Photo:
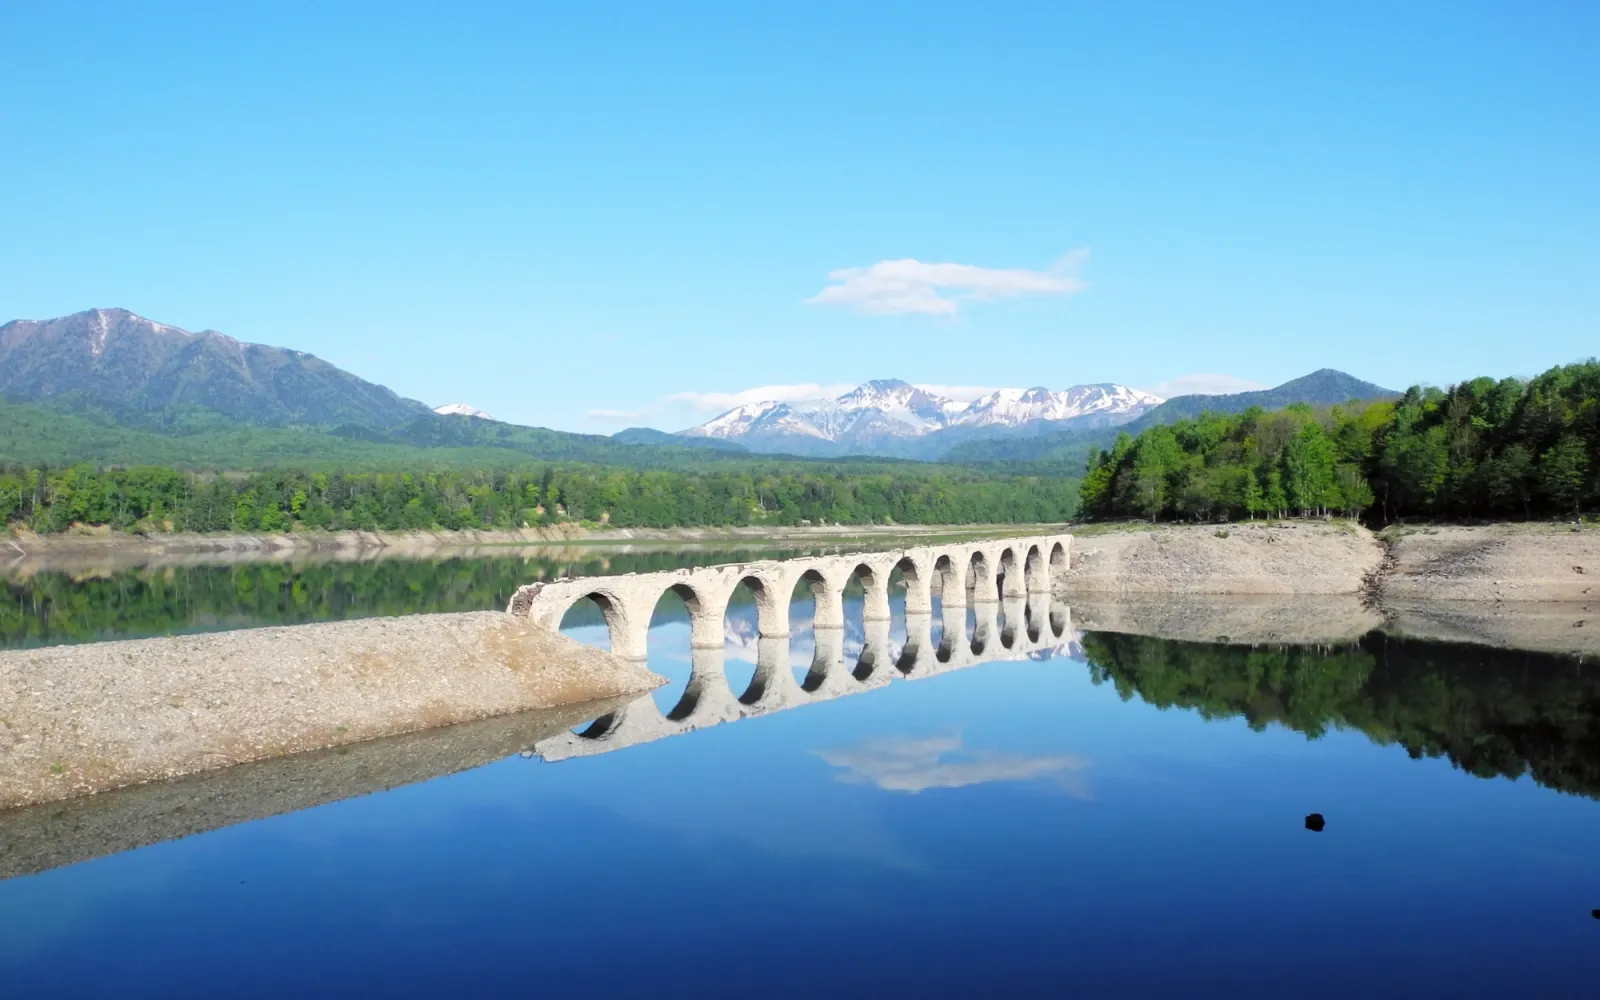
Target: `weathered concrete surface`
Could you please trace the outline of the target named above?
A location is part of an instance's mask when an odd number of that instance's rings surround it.
[[[1055,579],[1065,574],[1072,552],[1071,535],[1044,535],[941,544],[875,552],[731,564],[665,572],[561,580],[524,586],[513,595],[507,610],[550,631],[557,629],[566,611],[586,597],[598,605],[607,623],[611,650],[626,659],[645,657],[647,632],[653,609],[669,590],[679,596],[690,614],[692,647],[721,648],[723,641],[723,622],[730,597],[742,583],[753,593],[757,604],[759,634],[764,637],[788,636],[790,599],[800,582],[808,584],[815,599],[814,626],[820,630],[843,626],[843,592],[853,577],[860,581],[865,593],[863,620],[889,620],[888,578],[898,568],[906,587],[905,612],[908,617],[930,614],[934,595],[948,608],[1051,593]]]
[[[244,822],[383,791],[480,766],[531,749],[535,743],[567,731],[571,726],[617,710],[636,696],[536,710],[329,749],[211,770],[179,779],[136,785],[95,795],[0,812],[0,879],[25,875]]]
[[[1084,631],[1109,631],[1196,642],[1322,644],[1351,642],[1385,625],[1384,616],[1354,595],[1181,595],[1154,599],[1147,597],[1119,598],[1093,594],[1073,599],[1072,615],[1075,626]]]
[[[1433,600],[1571,602],[1600,601],[1600,529],[1591,526],[1576,530],[1565,524],[1510,524],[1483,526],[1445,526],[1386,531],[1391,559],[1383,578],[1382,593],[1387,601]]]
[[[1371,533],[1354,525],[1311,522],[1245,522],[1222,525],[1174,525],[1132,530],[1112,530],[1077,536],[1065,588],[1070,594],[1356,594],[1362,592],[1367,576],[1380,568],[1384,550]]]
[[[654,673],[502,613],[484,612],[375,619],[0,652],[0,809],[44,802],[246,762],[515,712],[647,691],[662,681]]]

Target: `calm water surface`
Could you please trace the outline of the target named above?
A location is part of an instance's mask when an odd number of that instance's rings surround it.
[[[1589,664],[1553,657],[1371,637],[1342,648],[1239,647],[1069,632],[1052,655],[982,665],[570,761],[513,756],[469,771],[0,882],[0,995],[21,997],[458,995],[835,996],[1151,995],[1594,996],[1600,957],[1600,769],[1600,683]],[[669,709],[689,677],[689,632],[680,610],[664,604],[650,636],[650,665],[672,683],[650,696]],[[733,606],[723,655],[736,693],[755,671],[754,606]],[[795,602],[791,659],[797,673],[811,665],[808,603]],[[860,598],[847,601],[846,666],[861,652]],[[568,634],[601,644],[604,630],[574,614]],[[1327,816],[1323,833],[1304,829],[1311,811]]]

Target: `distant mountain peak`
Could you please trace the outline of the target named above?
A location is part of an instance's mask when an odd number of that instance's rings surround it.
[[[836,398],[793,401],[770,400],[744,404],[686,431],[684,435],[737,441],[758,450],[793,451],[804,454],[871,454],[909,456],[930,452],[944,439],[1036,432],[1044,426],[1064,426],[1075,421],[1098,424],[1123,422],[1160,403],[1161,398],[1116,384],[1082,385],[1059,391],[1043,387],[997,389],[971,402],[961,402],[899,379],[873,379]]]
[[[434,413],[447,416],[458,415],[489,420],[496,420],[490,414],[463,403],[449,403],[433,408]]]
[[[353,375],[305,352],[239,341],[211,329],[197,333],[148,319],[122,307],[91,309],[51,320],[14,320],[0,326],[0,397],[19,402],[51,401],[56,408],[107,411],[134,425],[162,422],[186,407],[207,409],[237,421],[260,424],[286,424],[392,426],[427,413],[427,407]]]

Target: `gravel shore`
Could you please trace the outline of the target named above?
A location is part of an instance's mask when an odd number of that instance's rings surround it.
[[[506,714],[645,692],[662,682],[650,671],[498,611],[370,619],[0,652],[0,809],[45,802],[237,764]]]

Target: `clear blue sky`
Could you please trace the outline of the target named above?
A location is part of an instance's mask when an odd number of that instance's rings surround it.
[[[0,318],[39,318],[113,304],[168,323],[307,350],[431,404],[462,400],[514,421],[608,432],[630,422],[679,428],[705,418],[666,396],[887,377],[944,385],[997,386],[1113,381],[1146,388],[1195,372],[1273,383],[1328,365],[1392,386],[1534,371],[1600,351],[1600,6],[1592,2],[844,4],[106,4],[0,1]],[[873,270],[816,301],[833,271],[904,259],[1027,273],[910,268],[910,287]]]

